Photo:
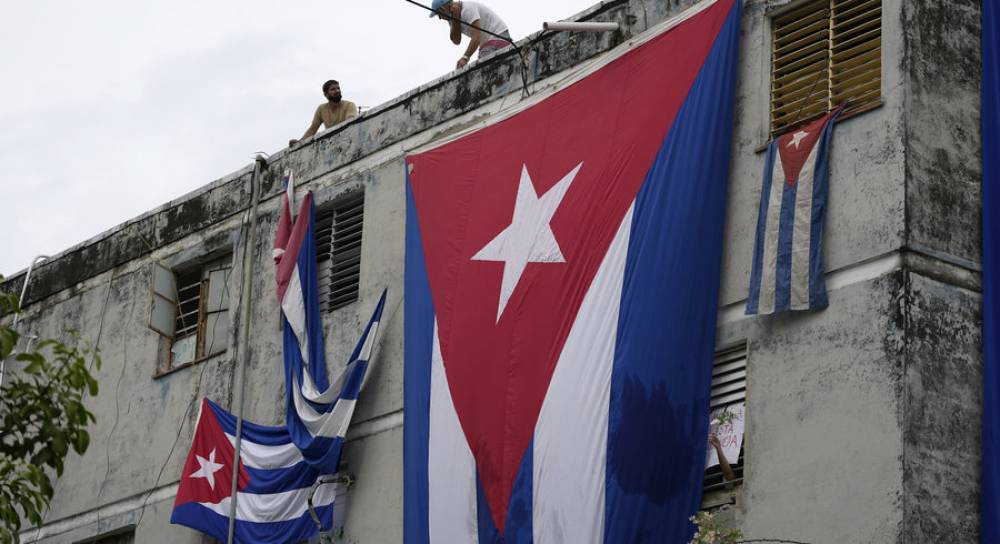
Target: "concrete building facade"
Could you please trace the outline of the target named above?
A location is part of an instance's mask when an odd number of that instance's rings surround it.
[[[819,543],[978,542],[981,394],[979,51],[980,1],[884,0],[882,4],[882,105],[838,123],[833,141],[824,259],[831,304],[825,311],[758,317],[744,317],[764,157],[759,151],[769,138],[769,75],[771,67],[771,14],[796,3],[783,0],[745,0],[718,326],[719,348],[747,343],[745,464],[743,484],[711,497],[748,538],[780,538]],[[225,406],[232,404],[238,351],[240,293],[252,289],[245,418],[264,425],[284,422],[284,392],[278,307],[275,302],[271,246],[281,200],[283,170],[293,169],[300,187],[314,191],[319,210],[364,191],[364,215],[358,300],[324,315],[328,360],[344,363],[384,287],[389,290],[380,348],[348,436],[344,469],[357,480],[344,496],[342,542],[377,543],[402,542],[403,292],[405,205],[404,156],[408,151],[483,121],[521,97],[521,59],[510,51],[442,77],[292,149],[271,155],[263,172],[256,243],[247,248],[252,165],[231,174],[50,258],[32,272],[19,328],[26,334],[59,338],[72,328],[101,348],[100,396],[88,405],[97,417],[90,448],[82,458],[71,454],[42,527],[22,532],[23,542],[62,543],[91,542],[123,532],[141,543],[208,542],[205,536],[168,523],[174,495],[195,422],[198,400],[205,395]],[[232,270],[224,279],[230,302],[223,352],[169,372],[170,345],[146,325],[153,305],[153,271],[157,264],[175,271],[230,258]],[[621,31],[601,34],[544,33],[522,39],[526,78],[533,90],[560,85],[560,72],[622,44],[695,2],[688,0],[608,0],[576,16],[576,20],[620,21]],[[242,259],[253,262],[251,285],[241,285]],[[8,278],[2,289],[19,292],[26,275]]]

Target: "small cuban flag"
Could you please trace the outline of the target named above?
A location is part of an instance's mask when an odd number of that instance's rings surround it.
[[[828,189],[830,140],[834,123],[843,108],[837,108],[814,122],[775,139],[769,146],[765,165],[746,315],[769,314],[786,311],[823,309],[829,304],[823,274],[823,230]]]
[[[334,502],[338,486],[325,483],[312,488],[321,475],[304,460],[285,427],[269,427],[254,424],[243,420],[240,465],[238,474],[235,542],[250,544],[305,541],[318,535],[319,529],[309,510],[310,497],[317,518],[325,531],[332,529]],[[192,445],[183,469],[170,523],[186,526],[225,542],[228,535],[237,418],[206,398],[202,402]]]

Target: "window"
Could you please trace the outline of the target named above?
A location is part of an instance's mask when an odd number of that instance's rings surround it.
[[[338,199],[330,206],[318,211],[316,219],[316,234],[319,295],[325,311],[332,311],[358,300],[360,273],[364,209],[364,191],[354,191]]]
[[[153,268],[152,307],[149,327],[168,340],[169,349],[160,368],[160,373],[168,372],[198,362],[226,351],[229,340],[229,298],[228,287],[231,271],[231,254],[203,264],[172,270],[156,263]]]
[[[746,393],[746,377],[747,343],[742,343],[716,352],[712,376],[710,408],[713,420],[724,411],[742,414]],[[732,468],[736,476],[736,480],[729,482],[724,481],[720,465],[715,465],[706,469],[704,480],[704,493],[723,489],[728,485],[741,483],[743,475],[744,448],[740,446],[737,460],[729,459]]]
[[[845,115],[868,110],[881,104],[881,0],[811,0],[780,12],[772,18],[772,60],[770,133],[774,136],[802,123],[817,118],[841,104],[848,103]]]
[[[132,544],[135,542],[134,535],[134,528],[129,528],[88,540],[82,541],[77,544]]]

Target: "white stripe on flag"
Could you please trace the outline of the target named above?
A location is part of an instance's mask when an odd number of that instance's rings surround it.
[[[815,168],[815,164],[821,141],[817,141],[807,158],[804,164],[797,182],[797,187],[794,224],[792,237],[790,309],[795,310],[809,309],[810,299],[810,281],[809,277],[813,203],[813,192]]]
[[[774,153],[770,192],[763,243],[763,256],[761,266],[761,281],[758,308],[758,314],[769,314],[774,312],[775,302],[775,287],[777,255],[782,199],[786,182],[779,151],[775,148]]]
[[[260,523],[285,521],[297,519],[308,512],[308,502],[312,489],[308,487],[285,492],[270,494],[238,493],[236,519],[242,521]],[[314,507],[320,507],[333,504],[336,497],[337,485],[331,484],[319,485],[313,500]],[[220,515],[229,518],[231,497],[227,497],[218,503],[197,503]]]
[[[455,410],[445,372],[440,347],[437,324],[434,323],[428,449],[428,513],[429,541],[433,543],[451,543],[462,544],[478,542],[477,498],[475,461]]]
[[[355,409],[356,399],[338,399],[333,409],[329,412],[317,412],[306,402],[299,388],[293,387],[293,400],[297,415],[312,437],[341,438],[345,436]]]
[[[325,391],[320,392],[308,369],[309,358],[308,353],[309,346],[306,328],[306,315],[304,305],[304,297],[297,265],[293,271],[283,299],[281,303],[281,308],[292,330],[298,341],[303,364],[302,368],[303,380],[301,391],[302,396],[311,402],[322,404],[330,404],[338,398],[342,385],[343,373],[334,384]]]
[[[299,449],[291,442],[277,446],[259,444],[249,441],[245,435],[241,441],[241,451],[240,458],[245,467],[259,469],[276,469],[289,468],[304,461]],[[230,442],[235,448],[235,437],[227,433],[226,435]]]
[[[571,542],[581,544],[603,542],[604,532],[605,488],[609,396],[623,280],[634,208],[629,208],[581,305],[556,367],[540,412],[534,436],[533,479],[533,535],[535,544]]]

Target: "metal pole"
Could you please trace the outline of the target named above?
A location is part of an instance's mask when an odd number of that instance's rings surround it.
[[[28,284],[33,269],[36,263],[49,258],[47,255],[36,255],[31,261],[27,270],[18,303],[19,308],[24,301],[27,292]],[[6,359],[2,359],[0,362],[0,388],[2,388],[5,372],[5,365]],[[15,331],[19,321],[20,311],[18,311],[14,316],[12,327]],[[25,351],[30,350],[31,339],[29,336],[27,346]]]
[[[265,159],[259,154],[255,159],[254,169],[251,181],[251,204],[248,231],[244,252],[242,284],[241,289],[243,295],[240,301],[240,320],[242,332],[239,341],[238,351],[241,360],[237,362],[234,371],[236,375],[236,386],[234,394],[235,414],[237,418],[231,492],[231,498],[227,544],[233,544],[234,542],[240,456],[243,420],[242,416],[244,400],[245,378],[245,369],[249,362],[248,340],[250,331],[250,309],[252,273],[254,262],[252,250],[256,240],[256,225],[258,213],[260,178],[261,170],[266,167]]]

